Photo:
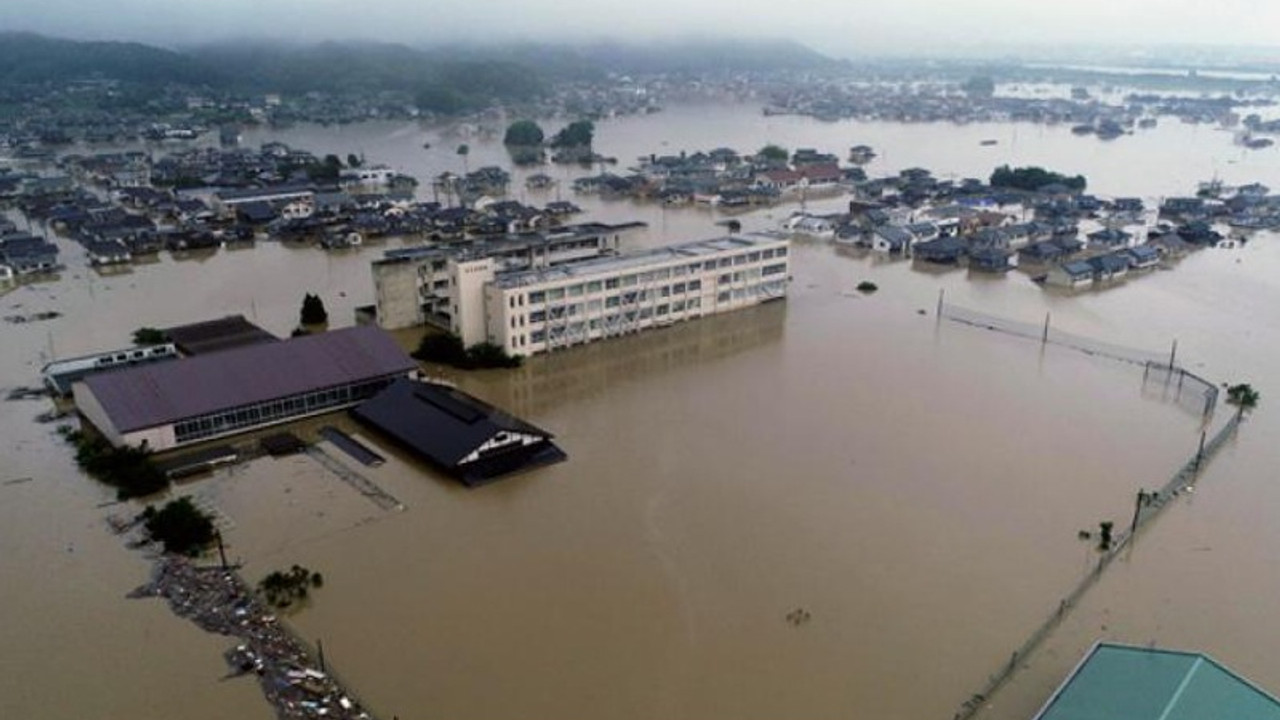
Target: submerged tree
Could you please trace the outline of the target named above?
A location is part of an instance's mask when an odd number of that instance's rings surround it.
[[[522,119],[514,122],[507,128],[504,138],[504,144],[508,146],[538,146],[542,144],[545,138],[543,130],[534,120]]]
[[[165,343],[168,339],[163,331],[152,327],[141,327],[134,331],[133,336],[133,341],[135,345],[156,345]]]
[[[594,124],[588,120],[580,120],[571,123],[556,134],[551,143],[554,147],[563,148],[589,148],[593,145],[594,133]]]
[[[757,156],[762,159],[771,162],[786,162],[789,158],[789,152],[784,148],[775,144],[767,144],[757,152]]]
[[[194,505],[189,498],[184,497],[169,502],[164,507],[157,511],[154,506],[147,506],[142,515],[146,531],[151,539],[162,543],[166,552],[193,555],[197,554],[213,542],[216,532],[211,518]]]
[[[304,567],[295,564],[287,571],[274,571],[266,576],[258,585],[258,591],[270,605],[281,609],[308,598],[310,589],[317,589],[323,586],[323,576],[318,572],[313,572]]]
[[[1255,408],[1260,400],[1260,393],[1249,384],[1244,383],[1228,386],[1227,393],[1227,402],[1237,406],[1241,412]]]

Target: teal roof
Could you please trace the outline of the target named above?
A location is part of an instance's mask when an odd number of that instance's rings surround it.
[[[1280,720],[1280,701],[1203,654],[1098,643],[1033,720],[1220,720],[1224,718],[1248,718],[1252,720]]]

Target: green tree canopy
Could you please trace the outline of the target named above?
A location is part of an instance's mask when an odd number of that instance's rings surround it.
[[[133,342],[137,345],[157,345],[167,342],[167,338],[164,332],[158,329],[151,327],[143,327],[134,331],[133,336]]]
[[[1242,410],[1251,409],[1257,406],[1261,394],[1249,384],[1242,384],[1231,385],[1227,391],[1227,402],[1231,404],[1236,405]]]
[[[1012,168],[1006,164],[995,169],[990,178],[990,185],[994,187],[1016,189],[1034,192],[1048,185],[1059,184],[1070,190],[1078,192],[1083,191],[1087,184],[1086,178],[1082,175],[1071,177],[1034,166]]]
[[[995,90],[995,82],[991,77],[985,76],[975,76],[970,78],[961,85],[961,89],[968,95],[982,97],[989,97],[993,95]]]
[[[522,119],[514,122],[507,128],[504,138],[504,144],[510,146],[534,146],[541,145],[545,138],[543,130],[534,120]]]
[[[151,539],[163,543],[166,552],[193,555],[197,554],[215,540],[215,530],[211,518],[195,506],[189,498],[184,497],[169,502],[161,509],[157,511],[154,506],[148,506],[143,514],[146,530]]]
[[[768,144],[758,151],[757,156],[767,161],[774,162],[786,162],[789,157],[788,151],[784,148],[775,144]]]
[[[594,137],[594,124],[589,120],[579,120],[571,123],[556,134],[552,141],[553,147],[565,147],[588,148],[592,146]]]
[[[322,300],[318,295],[313,295],[308,293],[304,297],[300,314],[300,322],[304,325],[317,325],[326,323],[328,320],[328,315]]]

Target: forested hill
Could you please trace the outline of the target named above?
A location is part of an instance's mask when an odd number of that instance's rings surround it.
[[[183,54],[138,43],[112,42],[85,42],[51,38],[29,33],[0,32],[0,86],[100,78],[147,84],[183,83],[193,85],[220,84],[225,81],[217,72],[195,59]]]
[[[106,78],[144,87],[176,83],[230,92],[298,94],[313,91],[365,94],[386,91],[410,94],[424,107],[444,112],[478,109],[494,100],[523,102],[544,95],[554,83],[566,80],[599,80],[610,74],[633,75],[811,69],[835,66],[835,62],[799,44],[786,41],[691,40],[641,44],[609,42],[576,45],[534,44],[455,45],[417,48],[399,44],[366,42],[333,42],[301,44],[254,41],[225,42],[173,51],[134,43],[72,41],[18,33],[0,34],[0,86]]]

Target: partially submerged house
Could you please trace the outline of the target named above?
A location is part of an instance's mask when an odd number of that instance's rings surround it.
[[[1078,260],[1056,265],[1050,268],[1046,276],[1046,284],[1073,289],[1093,284],[1094,278],[1094,268],[1088,261]]]
[[[508,474],[566,460],[566,454],[552,442],[552,434],[508,414],[458,389],[442,384],[400,379],[351,411],[356,419],[384,434],[432,465],[469,486],[477,486]]]

